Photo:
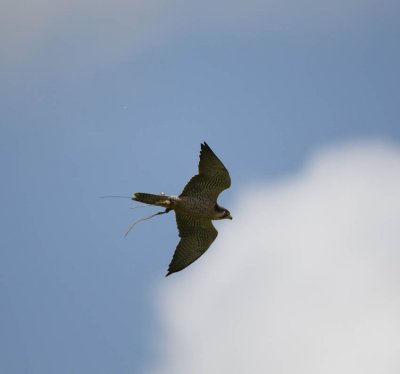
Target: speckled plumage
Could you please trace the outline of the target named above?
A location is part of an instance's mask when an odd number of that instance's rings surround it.
[[[201,256],[210,246],[216,238],[218,234],[211,221],[218,219],[232,219],[229,211],[217,204],[217,198],[222,191],[230,187],[231,183],[229,172],[207,144],[203,143],[201,146],[199,166],[199,173],[190,179],[179,196],[170,196],[163,194],[158,195],[143,193],[134,193],[132,199],[138,201],[148,204],[165,207],[167,212],[174,210],[176,215],[176,219],[179,235],[181,239],[174,253],[173,258],[169,266],[167,276],[175,272],[182,270],[191,264]]]

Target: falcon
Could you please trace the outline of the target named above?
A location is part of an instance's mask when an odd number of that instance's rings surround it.
[[[192,177],[179,196],[169,196],[162,193],[158,195],[138,192],[133,194],[132,200],[165,208],[165,210],[144,219],[147,219],[159,214],[164,214],[171,211],[175,212],[180,239],[175,251],[166,276],[182,270],[191,264],[204,254],[217,237],[218,233],[211,220],[232,219],[231,213],[216,202],[220,193],[231,186],[231,181],[229,172],[208,145],[204,142],[201,146],[198,174]]]

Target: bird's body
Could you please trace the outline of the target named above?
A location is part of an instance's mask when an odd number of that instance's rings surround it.
[[[135,193],[132,199],[138,201],[149,204],[163,207],[170,210],[173,210],[178,213],[186,214],[201,219],[210,219],[212,220],[221,219],[221,214],[224,214],[225,210],[213,201],[206,197],[196,196],[191,197],[185,196],[170,196],[162,194],[158,195],[139,193]]]
[[[132,199],[147,204],[164,207],[167,210],[159,213],[167,213],[172,210],[175,211],[177,224],[181,239],[176,249],[171,263],[168,270],[168,275],[183,269],[192,263],[206,251],[215,239],[218,233],[212,224],[210,220],[228,219],[232,219],[228,210],[218,205],[217,200],[218,195],[225,189],[229,188],[231,183],[229,173],[221,162],[205,142],[201,147],[199,169],[199,173],[192,178],[185,187],[182,193],[178,196],[171,196],[163,194],[134,193]]]

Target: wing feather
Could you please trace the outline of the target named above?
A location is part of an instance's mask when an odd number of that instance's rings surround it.
[[[196,175],[188,182],[180,196],[197,196],[206,197],[216,201],[220,193],[224,190],[230,187],[231,183],[229,172],[208,145],[204,142],[201,146],[199,166],[199,173]]]
[[[167,276],[173,273],[184,269],[198,259],[210,246],[218,235],[218,231],[213,227],[211,220],[201,219],[194,219],[193,217],[176,212],[176,219],[179,232],[180,240],[175,251],[171,262],[169,266]]]

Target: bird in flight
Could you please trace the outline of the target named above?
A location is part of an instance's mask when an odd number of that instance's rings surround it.
[[[217,198],[222,191],[229,188],[231,184],[230,175],[225,167],[205,141],[201,146],[198,174],[192,177],[179,196],[169,196],[162,193],[158,195],[138,192],[133,194],[132,200],[165,208],[165,210],[149,217],[170,212],[172,209],[175,213],[180,239],[175,251],[166,276],[184,269],[198,259],[210,246],[217,237],[218,233],[211,220],[232,219],[230,212],[217,203]]]

